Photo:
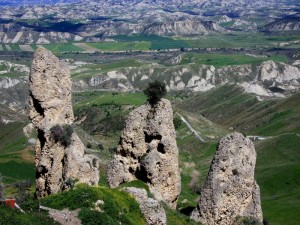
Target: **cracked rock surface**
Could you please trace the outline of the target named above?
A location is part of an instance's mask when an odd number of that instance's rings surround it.
[[[138,179],[143,181],[148,184],[151,192],[157,200],[166,202],[172,208],[176,208],[177,198],[181,191],[180,176],[178,162],[178,150],[176,142],[176,135],[173,120],[173,113],[170,102],[165,99],[161,99],[154,107],[147,103],[141,106],[130,113],[126,121],[125,126],[121,134],[120,140],[114,159],[109,163],[107,171],[107,178],[110,187],[116,187],[123,183]]]
[[[262,222],[263,219],[260,198],[260,189],[254,178],[254,173],[256,161],[256,153],[254,145],[250,139],[237,132],[230,133],[220,141],[203,188],[198,206],[191,214],[191,218],[206,225],[231,225],[237,216],[253,217]]]
[[[166,214],[164,209],[160,204],[158,200],[152,198],[148,198],[148,196],[146,190],[139,188],[131,187],[130,187],[122,189],[132,195],[136,200],[139,203],[142,214],[143,213],[148,225],[166,225],[167,223],[167,219]]]
[[[36,193],[37,197],[43,197],[60,191],[68,188],[71,182],[76,180],[91,185],[97,185],[99,180],[98,159],[94,156],[84,154],[85,147],[75,132],[70,133],[70,142],[67,146],[53,139],[50,129],[57,125],[61,127],[72,126],[74,119],[71,98],[71,81],[69,67],[63,63],[49,51],[40,47],[35,52],[29,79],[30,85],[29,112],[29,116],[35,128],[38,132],[38,138],[35,149],[36,179]]]

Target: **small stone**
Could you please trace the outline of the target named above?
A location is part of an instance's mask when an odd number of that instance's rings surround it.
[[[142,212],[143,213],[148,225],[166,225],[167,221],[166,214],[164,209],[160,204],[158,200],[152,198],[148,198],[146,190],[138,188],[133,187],[130,187],[122,189],[127,192],[133,196],[139,204]]]

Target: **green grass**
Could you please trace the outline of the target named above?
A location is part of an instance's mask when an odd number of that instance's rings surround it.
[[[1,124],[0,135],[0,146],[1,152],[0,150],[0,155],[8,153],[13,152],[19,151],[25,148],[27,144],[27,140],[24,134],[23,133],[23,128],[25,125],[25,123],[18,122],[14,122],[14,123],[5,124]]]
[[[138,67],[143,65],[144,64],[140,63],[134,59],[125,59],[123,60],[122,60],[110,63],[97,65],[94,66],[98,69],[99,67],[97,66],[100,66],[101,72],[110,70],[122,68],[127,67]],[[92,65],[91,68],[93,67]]]
[[[288,225],[293,225],[298,223],[300,219],[300,194],[300,153],[299,149],[300,141],[300,137],[294,134],[287,134],[272,139],[257,143],[256,145],[257,155],[256,178],[261,190],[262,206],[264,217],[273,225],[279,225],[283,224]]]
[[[151,48],[151,43],[146,41],[143,41],[139,42],[106,42],[90,43],[86,43],[89,45],[100,50],[101,51],[118,51],[137,50],[149,50],[150,46]]]
[[[252,64],[258,64],[264,61],[271,60],[275,61],[276,62],[284,62],[289,61],[287,57],[282,55],[278,55],[265,58],[266,57],[254,57],[241,54],[206,54],[190,53],[186,53],[183,58],[181,64],[193,63],[211,65],[218,67],[233,65]]]
[[[74,113],[77,118],[87,118],[79,125],[86,131],[90,134],[95,136],[100,142],[104,144],[106,150],[117,145],[120,133],[124,126],[125,118],[129,113],[131,111],[138,106],[146,102],[146,98],[143,94],[139,93],[126,93],[104,92],[100,92],[95,91],[91,92],[75,93],[73,97],[74,101]],[[100,152],[100,154],[107,152],[107,151]],[[107,158],[107,154],[105,157]]]
[[[8,67],[9,66],[4,65],[0,65],[0,71],[7,71]]]
[[[205,36],[200,36],[196,38],[191,39],[184,37],[176,38],[162,37],[155,35],[138,35],[126,36],[124,35],[111,37],[118,41],[123,42],[123,45],[119,44],[121,47],[126,44],[131,42],[140,41],[146,41],[151,43],[151,49],[159,49],[182,48],[216,48],[239,47],[258,47],[267,46],[272,47],[274,43],[281,42],[300,40],[300,35],[266,35],[262,33],[251,33],[251,35],[246,32],[232,32],[228,34],[216,34]],[[229,26],[232,21],[223,25]]]
[[[198,223],[192,220],[187,216],[178,212],[170,209],[166,206],[165,205],[165,209],[167,217],[167,225],[201,225],[201,223]]]
[[[38,212],[36,209],[36,211],[32,211],[29,213],[24,214],[15,209],[12,209],[5,206],[0,205],[0,225],[38,225],[42,224],[49,225],[60,225],[52,219],[45,213]]]
[[[140,225],[147,224],[140,210],[137,202],[127,193],[116,189],[112,189],[101,187],[89,187],[85,185],[80,185],[74,189],[69,191],[54,195],[48,197],[42,200],[42,204],[49,207],[60,209],[68,208],[72,210],[80,208],[79,217],[82,221],[82,225],[95,225],[99,224],[108,225],[112,225],[121,223],[124,224]],[[103,212],[92,210],[94,207],[94,203],[98,200],[104,201],[104,205],[99,205]]]
[[[10,44],[11,50],[14,51],[20,51],[20,48],[18,44]]]
[[[187,48],[192,47],[187,41],[183,40],[177,40],[169,38],[168,39],[156,41],[152,41],[151,48],[151,49],[155,50],[166,49],[174,49]]]
[[[60,43],[56,44],[45,44],[42,46],[49,50],[53,52],[61,52],[78,51],[83,51],[83,49],[80,49],[82,48],[76,46],[71,43]]]
[[[129,105],[138,106],[146,102],[146,97],[144,94],[140,93],[126,93],[122,92],[118,93],[106,92],[87,92],[83,93],[75,93],[75,98],[79,99],[83,99],[80,101],[75,103],[74,108],[79,108],[87,106],[93,106],[91,105],[98,106],[108,104]]]
[[[251,33],[251,34],[243,32],[232,32],[228,34],[215,34],[210,36],[200,37],[194,40],[185,40],[190,47],[197,48],[215,48],[238,47],[258,47],[267,46],[272,47],[273,44],[279,42],[283,42],[296,40],[300,40],[300,36],[298,35],[282,36],[284,35],[274,35],[272,36],[261,33]],[[181,39],[184,40],[184,38]]]
[[[242,89],[233,85],[225,85],[225,86],[208,91],[208,92],[196,94],[195,96],[183,101],[177,105],[178,108],[195,114],[202,115],[208,119],[227,128],[232,127],[236,130],[251,135],[263,135],[267,136],[274,135],[278,135],[284,133],[300,133],[300,94],[298,93],[286,99],[273,99],[262,101],[258,101],[256,97],[252,94],[243,93]]]
[[[11,183],[16,182],[22,180],[28,180],[35,181],[35,168],[34,164],[23,162],[17,162],[13,160],[13,161],[4,162],[0,163],[0,170],[3,177],[5,183]]]

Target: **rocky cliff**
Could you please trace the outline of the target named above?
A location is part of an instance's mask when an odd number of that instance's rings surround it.
[[[277,96],[282,97],[292,92],[297,92],[300,88],[300,70],[298,66],[281,63],[276,63],[272,61],[266,61],[257,66],[249,65],[224,66],[219,68],[209,65],[192,64],[181,66],[177,66],[169,67],[159,66],[131,68],[124,68],[103,73],[98,76],[91,77],[89,81],[89,86],[100,88],[112,88],[119,89],[123,91],[128,91],[136,89],[142,89],[149,81],[157,79],[163,81],[167,84],[167,89],[172,90],[187,90],[204,92],[215,87],[221,86],[227,83],[235,83],[244,88],[245,92],[254,93],[259,96]]]
[[[254,145],[250,139],[237,132],[229,134],[220,141],[203,188],[198,206],[191,214],[191,218],[196,221],[200,221],[206,225],[231,225],[237,216],[253,217],[262,222],[263,219],[260,201],[260,192],[259,187],[254,179],[254,173],[256,161],[256,154]]]
[[[178,165],[178,149],[176,143],[176,135],[173,123],[173,113],[170,102],[165,99],[161,99],[154,107],[147,103],[130,113],[126,121],[114,159],[108,164],[107,174],[108,182],[110,187],[116,187],[123,183],[138,179],[147,183],[151,191],[156,199],[165,201],[171,208],[176,208],[177,199],[181,189],[179,168]]]
[[[29,116],[38,132],[38,140],[35,149],[36,175],[36,194],[39,198],[54,193],[56,193],[69,187],[74,181],[78,181],[93,185],[97,185],[99,180],[98,161],[96,157],[84,154],[84,146],[76,134],[72,129],[72,125],[74,121],[71,99],[71,82],[69,68],[50,52],[47,50],[40,48],[35,52],[29,79],[30,87],[29,112]]]

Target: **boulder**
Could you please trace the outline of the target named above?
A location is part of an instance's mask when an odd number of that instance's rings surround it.
[[[37,197],[43,197],[60,191],[68,188],[72,182],[77,181],[86,183],[92,185],[97,185],[99,180],[98,159],[94,156],[84,154],[85,148],[77,135],[72,129],[72,125],[74,121],[71,98],[71,85],[70,72],[67,65],[63,63],[49,51],[42,48],[38,48],[34,55],[31,71],[29,79],[30,84],[29,115],[33,125],[38,132],[38,138],[35,149],[36,179],[36,193]],[[68,142],[57,141],[69,127]],[[56,134],[53,133],[56,127]]]
[[[263,221],[260,199],[260,190],[254,178],[254,173],[256,161],[256,154],[254,145],[250,139],[237,132],[233,132],[225,137],[220,141],[203,188],[198,206],[191,214],[191,218],[206,225],[231,225],[237,217],[252,217],[261,222]]]
[[[142,212],[143,213],[148,225],[166,225],[167,221],[166,214],[164,209],[160,204],[158,200],[152,198],[148,198],[148,196],[146,190],[139,188],[131,187],[126,188],[122,189],[127,192],[133,196],[139,204]]]
[[[176,208],[177,199],[181,189],[179,168],[178,163],[178,150],[176,142],[176,135],[173,123],[173,113],[170,102],[165,99],[161,99],[155,106],[151,106],[148,102],[131,112],[126,121],[125,126],[121,134],[120,140],[114,159],[108,164],[107,174],[108,182],[110,187],[116,187],[123,183],[138,179],[143,181],[148,184],[151,192],[157,200],[161,200],[165,202],[172,208]]]

